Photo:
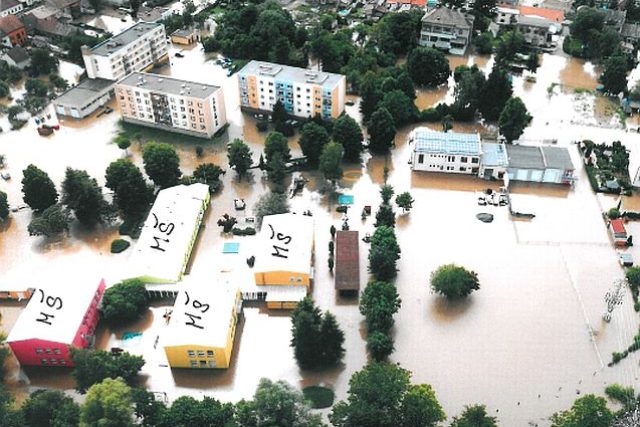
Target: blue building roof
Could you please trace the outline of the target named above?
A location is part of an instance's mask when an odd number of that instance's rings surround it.
[[[420,152],[456,155],[481,155],[480,139],[478,134],[472,134],[449,132],[448,133],[432,131],[425,128],[414,131],[415,152]]]
[[[503,144],[493,143],[482,143],[482,147],[483,157],[482,162],[484,166],[495,167],[499,166],[506,167],[508,166],[508,159],[506,149]]]

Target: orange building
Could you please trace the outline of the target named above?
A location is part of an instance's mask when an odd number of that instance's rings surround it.
[[[25,27],[21,20],[15,15],[9,15],[4,17],[0,17],[0,39],[2,44],[8,47],[12,47],[23,44],[26,40],[27,35],[25,29]]]

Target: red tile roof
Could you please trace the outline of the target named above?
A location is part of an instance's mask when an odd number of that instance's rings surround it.
[[[624,221],[621,219],[615,219],[610,221],[610,225],[612,230],[614,234],[626,234],[626,230],[624,225]]]
[[[388,0],[387,2],[390,4],[396,4],[394,3],[405,4],[410,4],[410,5],[419,7],[423,8],[426,6],[427,0]]]
[[[5,34],[9,34],[19,29],[24,27],[24,25],[19,18],[14,15],[8,15],[8,16],[0,18],[0,31],[4,32]]]
[[[336,242],[335,289],[339,290],[354,291],[359,290],[360,282],[360,268],[359,245],[359,236],[358,231],[337,231],[336,236]]]
[[[556,10],[552,9],[542,8],[526,6],[518,6],[518,11],[519,9],[521,15],[531,15],[541,17],[553,21],[560,23],[564,21],[564,12],[560,10]]]

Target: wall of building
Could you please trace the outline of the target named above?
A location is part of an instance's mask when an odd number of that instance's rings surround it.
[[[226,354],[226,349],[222,347],[217,347],[193,345],[184,345],[182,346],[170,346],[164,347],[165,352],[169,365],[173,368],[202,368],[206,369],[219,368],[228,368],[229,364],[230,356]]]
[[[20,12],[25,8],[22,4],[19,4],[9,9],[4,10],[0,12],[0,17],[3,17],[16,14]]]
[[[264,272],[257,272],[254,274],[256,285],[260,286],[271,285],[279,285],[283,286],[294,285],[300,286],[303,285],[309,287],[310,285],[310,277],[308,272],[278,271],[268,271]],[[290,281],[292,277],[294,280]]]
[[[573,174],[572,170],[553,169],[549,168],[545,169],[534,169],[510,168],[508,170],[509,179],[513,181],[535,182],[539,182],[563,184],[567,184],[571,182],[571,178]]]
[[[67,344],[38,339],[32,339],[28,340],[20,341],[8,343],[11,349],[21,366],[73,366],[71,361],[69,347]]]
[[[79,107],[61,104],[55,104],[55,109],[57,114],[78,119],[84,118],[90,115],[99,108],[107,104],[114,96],[114,91],[112,89],[93,99],[88,100],[88,103]]]
[[[73,340],[72,345],[77,348],[85,348],[92,344],[95,331],[100,316],[98,309],[99,306],[106,288],[106,284],[104,280],[101,280],[100,284],[93,297]]]
[[[478,175],[480,164],[480,156],[465,156],[457,155],[437,154],[418,152],[413,151],[412,166],[413,170],[440,172]]]

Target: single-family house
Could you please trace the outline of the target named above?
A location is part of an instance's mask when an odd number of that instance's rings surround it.
[[[199,41],[199,37],[198,30],[191,28],[185,29],[179,29],[175,31],[171,34],[171,42],[175,44],[186,45],[190,45]]]
[[[12,47],[22,45],[26,40],[27,36],[24,23],[16,16],[14,15],[9,15],[4,17],[0,17],[0,40],[3,45],[7,47]]]
[[[422,17],[421,32],[419,42],[421,46],[433,47],[456,55],[464,55],[465,52],[471,40],[473,25],[475,17],[458,10],[450,9],[446,7],[439,7],[428,12]]]
[[[5,61],[10,65],[18,68],[23,70],[29,66],[31,62],[30,56],[26,50],[20,46],[16,46],[3,53],[0,58]]]

